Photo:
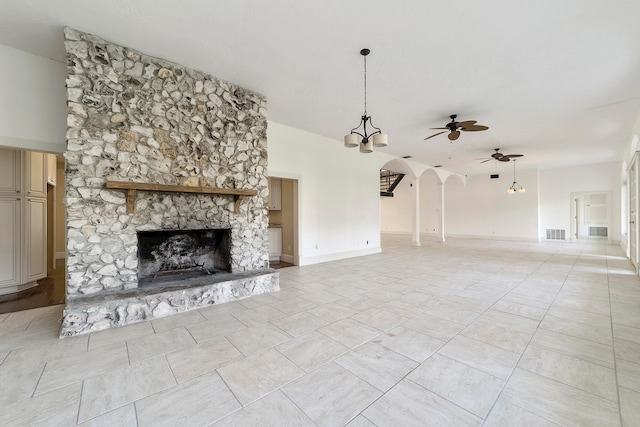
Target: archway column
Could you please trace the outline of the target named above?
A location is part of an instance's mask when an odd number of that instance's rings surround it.
[[[412,186],[414,194],[414,212],[413,219],[412,244],[414,246],[421,246],[420,237],[420,209],[419,196],[420,192],[419,181],[419,177],[413,177],[412,180]]]
[[[445,221],[444,196],[445,192],[444,187],[444,183],[440,182],[438,185],[439,189],[440,201],[440,211],[439,222],[440,240],[445,243],[445,234],[444,230],[445,226]]]

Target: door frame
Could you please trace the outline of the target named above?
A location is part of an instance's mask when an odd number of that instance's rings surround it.
[[[586,196],[593,194],[598,194],[607,193],[607,241],[610,245],[613,241],[612,230],[612,211],[613,191],[585,191],[583,192],[570,192],[570,241],[574,242],[578,241],[580,237],[578,232],[580,224],[578,220],[586,216],[584,206]]]
[[[638,170],[638,157],[637,152],[633,156],[627,170],[627,219],[628,224],[627,237],[627,253],[629,258],[637,273],[640,273],[638,270],[639,253],[638,248],[639,241],[638,236],[638,224],[639,216],[638,212],[639,200],[639,186],[638,179],[639,175]]]
[[[293,225],[292,223],[293,231],[293,259],[283,259],[287,262],[292,261],[292,264],[296,265],[300,265],[300,258],[299,249],[300,235],[299,231],[300,227],[300,196],[302,182],[302,178],[300,175],[287,173],[283,173],[275,171],[271,171],[268,177],[291,180],[293,185],[293,193],[292,198],[293,210],[292,214],[293,218]]]

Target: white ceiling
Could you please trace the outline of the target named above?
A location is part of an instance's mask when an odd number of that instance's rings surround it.
[[[367,60],[368,112],[389,137],[389,147],[380,150],[397,156],[412,155],[415,160],[465,174],[511,172],[512,163],[484,162],[474,159],[488,157],[497,146],[504,154],[521,153],[517,168],[553,168],[572,165],[619,161],[630,138],[631,127],[640,108],[640,0],[469,0],[451,1],[404,0],[400,1],[364,0],[4,0],[0,4],[0,44],[63,62],[62,27],[68,26],[146,53],[192,67],[268,96],[268,119],[340,140],[357,124],[363,111],[363,61],[359,52],[364,46],[372,50]],[[444,134],[423,142],[433,131],[428,128],[444,126],[454,112],[460,120],[474,120],[491,128],[486,132],[465,133],[451,144]]]

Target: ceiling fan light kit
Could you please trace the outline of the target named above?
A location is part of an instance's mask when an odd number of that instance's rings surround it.
[[[371,118],[371,116],[367,115],[367,99],[366,66],[366,57],[370,52],[370,50],[365,48],[360,51],[360,53],[364,59],[364,112],[358,126],[350,131],[351,132],[344,137],[344,146],[348,148],[354,148],[360,145],[360,153],[369,153],[373,152],[373,147],[385,147],[388,143],[388,135],[382,133],[381,129],[373,125]],[[367,124],[368,124],[375,130],[368,134]],[[359,131],[360,127],[363,130]]]

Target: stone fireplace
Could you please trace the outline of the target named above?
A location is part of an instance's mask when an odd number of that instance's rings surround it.
[[[268,268],[268,244],[266,114],[266,98],[206,74],[105,41],[95,36],[65,28],[68,73],[67,84],[68,120],[66,162],[67,250],[67,299],[61,335],[69,336],[155,318],[279,289],[277,271]]]

